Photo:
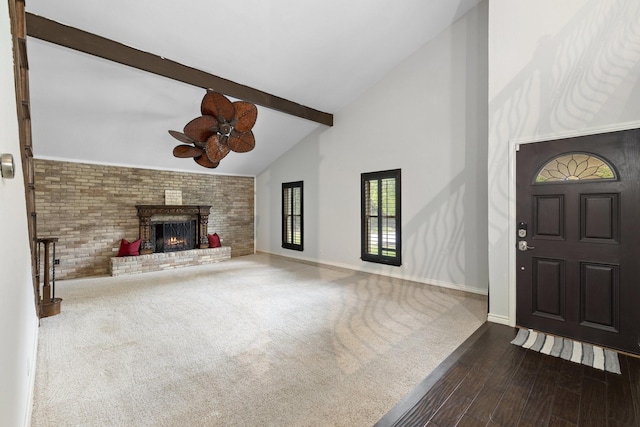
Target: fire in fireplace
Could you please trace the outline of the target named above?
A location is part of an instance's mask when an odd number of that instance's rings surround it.
[[[157,222],[152,223],[151,232],[151,241],[155,243],[155,252],[171,252],[192,249],[196,248],[196,231],[197,227],[195,219],[187,221],[179,221]]]

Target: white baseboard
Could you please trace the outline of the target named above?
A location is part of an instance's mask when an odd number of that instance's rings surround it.
[[[487,319],[490,322],[504,325],[509,326],[515,326],[515,324],[512,324],[508,316],[497,315],[489,313]]]
[[[295,257],[273,252],[263,250],[259,250],[255,253],[261,253],[309,263],[320,266],[329,266],[347,270],[405,280],[455,290],[486,296],[488,295],[488,289],[479,289],[474,287],[437,280],[428,279],[420,277],[409,276],[404,274],[386,274],[359,269],[355,266],[347,264],[331,262],[303,257]]]

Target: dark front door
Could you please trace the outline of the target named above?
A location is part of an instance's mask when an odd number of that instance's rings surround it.
[[[520,145],[516,158],[517,216],[516,258],[517,296],[517,325],[633,353],[640,353],[640,130],[629,130],[546,142]]]

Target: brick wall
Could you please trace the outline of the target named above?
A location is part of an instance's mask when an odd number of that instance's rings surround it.
[[[164,204],[165,190],[181,190],[183,205],[212,205],[208,225],[210,233],[217,232],[223,240],[223,246],[230,246],[232,257],[254,253],[254,177],[243,177],[174,172],[35,159],[36,208],[38,237],[57,237],[56,258],[60,259],[60,265],[56,266],[56,279],[67,279],[110,274],[110,258],[116,255],[122,238],[130,241],[139,238],[139,225],[135,204]]]

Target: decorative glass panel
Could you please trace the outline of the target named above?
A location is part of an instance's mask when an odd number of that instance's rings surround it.
[[[594,155],[582,153],[570,153],[563,154],[553,159],[543,166],[537,175],[535,181],[537,183],[602,179],[609,180],[615,180],[616,176],[613,168],[603,159]]]

